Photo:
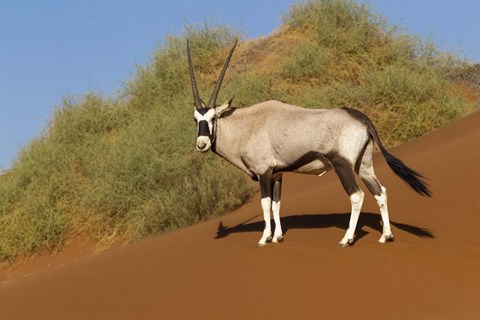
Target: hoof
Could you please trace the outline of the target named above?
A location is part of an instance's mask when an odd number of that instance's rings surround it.
[[[392,242],[394,241],[394,237],[393,234],[391,234],[385,237],[386,242]]]
[[[349,239],[345,242],[342,242],[342,241],[338,244],[342,247],[346,247],[353,246],[354,242],[354,239]]]
[[[257,247],[262,247],[272,242],[272,236],[270,236],[266,238],[264,243],[263,241],[262,243],[262,241],[263,237],[259,243],[258,241]]]
[[[385,236],[382,235],[382,236],[379,241],[381,243],[385,243],[392,242],[394,241],[394,237],[393,234],[389,234],[391,235]]]
[[[280,243],[284,241],[284,237],[283,236],[279,236],[275,238],[272,240],[274,243]]]

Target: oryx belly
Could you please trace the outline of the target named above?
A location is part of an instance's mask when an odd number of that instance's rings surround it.
[[[276,156],[275,163],[274,172],[293,172],[307,174],[313,174],[320,175],[325,172],[331,169],[330,163],[326,160],[322,153],[315,151],[309,151],[304,153],[296,152],[289,150],[289,152],[277,153],[277,158]]]
[[[301,166],[296,169],[293,170],[293,172],[306,174],[310,174],[321,175],[331,169],[331,167],[328,162],[318,159],[316,159],[312,161]]]

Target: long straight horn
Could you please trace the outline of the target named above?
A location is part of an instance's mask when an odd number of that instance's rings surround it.
[[[208,104],[209,109],[210,108],[214,108],[215,106],[217,97],[222,84],[222,82],[231,58],[236,46],[238,42],[238,38],[234,44],[230,51],[228,56],[224,64],[223,68],[215,86],[214,90]]]
[[[199,109],[203,108],[203,103],[199,95],[197,87],[191,59],[190,48],[188,38],[187,40],[187,47],[188,63],[190,76],[195,106],[198,110]]]

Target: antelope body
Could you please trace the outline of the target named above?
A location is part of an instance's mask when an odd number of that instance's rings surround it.
[[[394,172],[420,194],[429,196],[430,192],[421,175],[409,168],[384,148],[372,123],[368,117],[359,111],[349,108],[327,109],[307,109],[274,100],[263,102],[246,108],[232,108],[231,100],[219,106],[215,105],[217,95],[236,44],[231,49],[209,102],[206,106],[199,97],[192,66],[189,46],[187,41],[187,49],[192,87],[195,104],[194,115],[197,125],[197,150],[204,152],[210,149],[260,183],[261,197],[261,205],[265,222],[265,228],[258,245],[262,246],[272,241],[277,243],[283,241],[283,235],[280,219],[280,205],[282,178],[283,172],[292,172],[321,175],[334,168],[351,201],[351,215],[348,229],[339,244],[345,247],[353,243],[355,230],[364,198],[364,194],[355,181],[355,172],[359,175],[378,203],[383,223],[383,232],[379,242],[384,243],[393,240],[388,213],[386,188],[381,185],[374,172],[373,163],[373,146],[377,143],[388,164]],[[271,212],[275,222],[275,230],[272,235]]]

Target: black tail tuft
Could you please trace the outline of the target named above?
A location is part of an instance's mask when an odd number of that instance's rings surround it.
[[[382,153],[384,156],[387,163],[397,176],[398,176],[404,181],[413,189],[418,193],[423,196],[427,196],[431,197],[432,195],[431,191],[429,190],[428,185],[425,181],[425,177],[421,174],[415,171],[408,167],[399,159],[389,153],[385,149],[381,148]]]

